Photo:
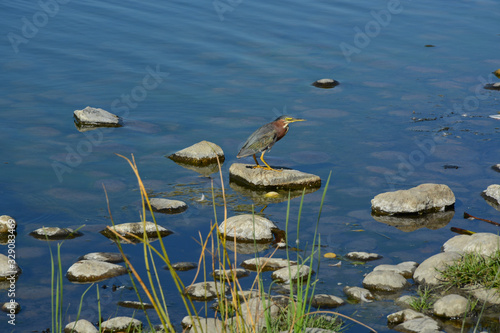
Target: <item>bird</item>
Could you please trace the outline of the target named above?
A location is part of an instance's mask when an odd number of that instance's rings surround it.
[[[294,118],[290,116],[284,115],[279,117],[272,122],[262,126],[258,129],[248,138],[239,152],[236,158],[240,158],[252,155],[256,164],[255,168],[261,168],[266,170],[281,171],[271,168],[268,163],[264,159],[264,154],[268,151],[270,151],[274,144],[285,136],[289,130],[289,124],[294,122],[305,121],[305,119]],[[261,152],[260,160],[265,164],[265,167],[260,165],[257,160],[256,154]]]

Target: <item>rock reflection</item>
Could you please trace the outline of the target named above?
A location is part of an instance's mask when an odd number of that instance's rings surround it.
[[[419,229],[424,227],[432,230],[436,230],[445,227],[451,220],[455,214],[454,210],[448,210],[446,211],[438,212],[421,215],[399,215],[394,216],[382,215],[377,215],[372,213],[372,216],[376,221],[390,225],[402,231],[407,232],[411,232]]]

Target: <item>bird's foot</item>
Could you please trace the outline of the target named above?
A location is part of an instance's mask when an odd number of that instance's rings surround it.
[[[271,171],[281,172],[284,170],[279,170],[271,168],[270,166],[265,166],[257,165],[252,167],[255,169],[257,169],[258,168]]]

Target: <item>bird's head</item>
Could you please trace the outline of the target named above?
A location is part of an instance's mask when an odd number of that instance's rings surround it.
[[[284,127],[285,127],[289,126],[287,125],[294,122],[305,121],[305,119],[296,118],[292,118],[294,117],[284,115],[276,119],[275,122]]]

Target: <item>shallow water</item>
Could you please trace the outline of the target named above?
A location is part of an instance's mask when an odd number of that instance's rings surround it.
[[[361,285],[362,276],[378,264],[413,260],[419,262],[440,251],[441,245],[454,235],[448,228],[454,226],[480,232],[497,232],[494,226],[462,219],[463,211],[489,219],[498,219],[498,213],[478,195],[489,185],[498,182],[499,174],[491,169],[500,154],[497,135],[500,123],[487,117],[498,112],[500,92],[482,89],[483,83],[497,81],[490,72],[500,68],[498,24],[500,17],[495,1],[381,1],[293,2],[274,4],[263,1],[232,2],[232,10],[219,15],[211,2],[155,1],[146,3],[109,1],[70,2],[47,7],[48,16],[37,2],[18,1],[1,4],[0,25],[4,43],[0,44],[2,77],[1,102],[0,214],[12,215],[19,223],[16,245],[18,261],[24,272],[16,283],[16,299],[23,307],[13,328],[2,318],[0,328],[23,332],[50,327],[50,265],[48,245],[27,235],[40,226],[83,227],[84,236],[64,243],[62,250],[64,270],[85,252],[117,250],[97,232],[110,222],[102,185],[106,186],[114,219],[116,223],[140,221],[140,199],[135,178],[127,163],[114,154],[134,155],[143,179],[151,193],[187,201],[189,209],[181,215],[157,215],[158,222],[176,232],[165,239],[172,261],[198,261],[198,231],[205,235],[214,219],[212,205],[196,201],[203,193],[210,201],[211,181],[177,165],[164,156],[202,140],[214,141],[223,148],[227,157],[222,169],[229,198],[229,215],[251,210],[252,200],[228,186],[228,170],[245,139],[257,128],[283,114],[306,118],[308,122],[292,124],[290,133],[266,155],[268,162],[319,175],[325,181],[333,171],[319,227],[324,250],[342,255],[353,250],[378,252],[384,259],[359,267],[344,261],[341,267],[331,267],[326,260],[321,263],[319,291],[341,296],[344,285]],[[370,215],[370,200],[379,192],[408,188],[428,181],[450,185],[457,198],[454,218],[446,227],[405,232],[375,221]],[[125,127],[79,133],[73,124],[72,111],[88,106],[100,107],[124,117]],[[386,316],[398,309],[387,301],[341,307],[338,311],[355,317],[382,332],[387,331]],[[311,243],[322,190],[304,197],[300,244]],[[100,289],[105,308],[102,316],[131,315],[133,310],[116,307],[118,301],[135,297],[129,290]],[[70,305],[68,312],[73,319],[80,296],[87,286],[65,283],[65,299]],[[287,202],[269,205],[264,212],[266,216],[284,228]],[[165,272],[165,288],[174,320],[178,322],[186,313],[175,309],[178,299]],[[320,78],[334,78],[342,83],[333,89],[318,89],[309,84]],[[95,289],[86,295],[86,318],[96,318]],[[290,231],[295,235],[299,198],[292,201]],[[140,265],[140,246],[126,246],[134,264]],[[103,284],[130,285],[127,276]],[[185,283],[191,283],[194,272],[181,273]],[[215,187],[221,187],[217,175],[213,174]],[[348,332],[365,332],[354,325]],[[9,301],[4,289],[1,301]],[[241,254],[239,261],[253,256]],[[224,214],[219,206],[218,219]]]

